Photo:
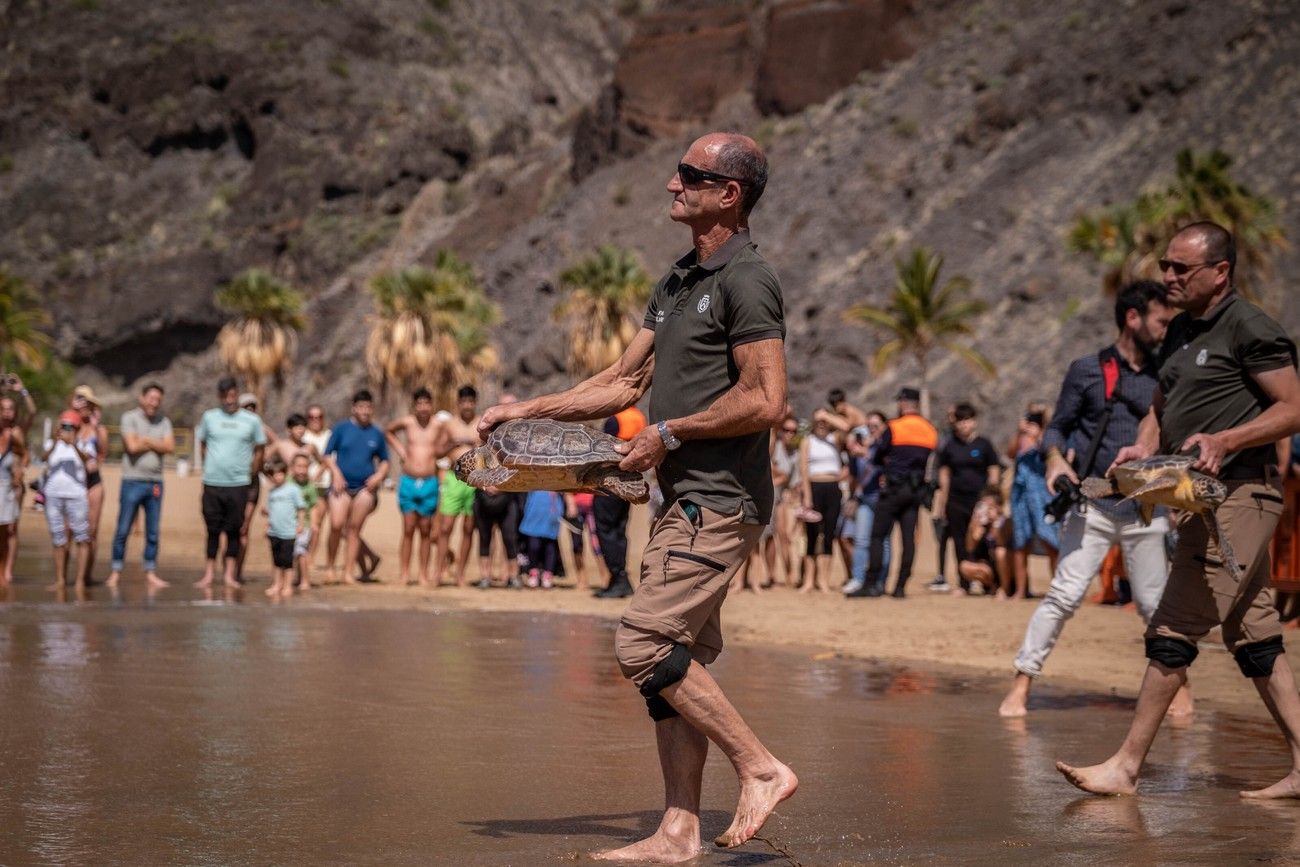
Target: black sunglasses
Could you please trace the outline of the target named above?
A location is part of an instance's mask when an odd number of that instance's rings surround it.
[[[1176,276],[1183,276],[1193,270],[1208,266],[1213,265],[1226,260],[1215,260],[1198,263],[1184,263],[1167,259],[1159,259],[1158,264],[1161,273],[1172,270]]]
[[[732,181],[742,185],[746,183],[740,179],[698,168],[684,162],[677,165],[677,174],[683,184],[693,186],[706,181],[714,181],[719,182]]]
[[[68,423],[60,423],[60,430],[67,431],[78,431],[78,426],[74,424]]]

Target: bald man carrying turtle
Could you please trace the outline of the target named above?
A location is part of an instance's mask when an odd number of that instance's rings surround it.
[[[741,845],[757,834],[778,803],[795,793],[799,780],[757,738],[705,668],[722,650],[719,612],[732,576],[746,560],[770,518],[773,497],[767,433],[783,416],[786,398],[783,305],[779,282],[749,237],[748,216],[767,184],[766,158],[754,140],[737,134],[711,133],[692,143],[668,182],[670,218],[691,228],[694,245],[657,283],[642,328],[621,358],[610,368],[564,392],[488,409],[479,426],[481,437],[505,420],[542,417],[576,421],[606,417],[635,404],[652,385],[649,426],[621,448],[623,470],[642,471],[656,467],[666,504],[643,553],[640,582],[615,634],[616,654],[623,673],[639,688],[654,722],[667,806],[659,828],[649,838],[595,856],[606,860],[671,863],[690,859],[700,850],[699,814],[703,770],[710,740],[724,751],[737,773],[741,790],[733,822],[714,842],[728,848]]]

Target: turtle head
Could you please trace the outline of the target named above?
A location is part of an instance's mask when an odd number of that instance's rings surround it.
[[[1198,474],[1192,478],[1192,487],[1194,499],[1207,504],[1212,508],[1217,508],[1227,497],[1227,487],[1220,479]]]
[[[467,451],[456,460],[453,466],[453,470],[457,478],[463,482],[470,483],[471,473],[488,468],[484,448],[478,447]]]

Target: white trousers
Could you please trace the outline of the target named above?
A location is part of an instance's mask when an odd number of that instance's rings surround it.
[[[1144,527],[1131,504],[1116,506],[1092,503],[1085,513],[1072,512],[1067,516],[1060,535],[1060,554],[1057,568],[1048,591],[1029,622],[1023,644],[1015,659],[1014,666],[1017,671],[1036,678],[1041,672],[1043,664],[1057,642],[1065,623],[1083,602],[1093,577],[1098,573],[1111,546],[1120,544],[1133,597],[1142,620],[1149,621],[1161,599],[1168,575],[1168,564],[1165,538],[1169,530],[1169,520],[1161,514]]]

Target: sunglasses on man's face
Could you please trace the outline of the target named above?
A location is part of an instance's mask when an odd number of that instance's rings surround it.
[[[1159,259],[1158,266],[1162,274],[1168,271],[1172,271],[1175,276],[1184,276],[1190,272],[1204,267],[1217,264],[1223,260],[1216,260],[1199,263],[1184,263],[1167,259]]]
[[[781,432],[785,434],[794,434],[798,432],[798,428],[782,428]]]
[[[677,169],[678,176],[684,185],[694,186],[706,181],[724,182],[733,181],[743,185],[744,182],[737,178],[698,168],[684,162],[678,164]]]
[[[60,425],[60,431],[69,431],[74,432],[78,430],[78,426],[74,424],[64,423]]]
[[[323,415],[315,414],[309,415],[307,417],[308,420],[323,420]]]

